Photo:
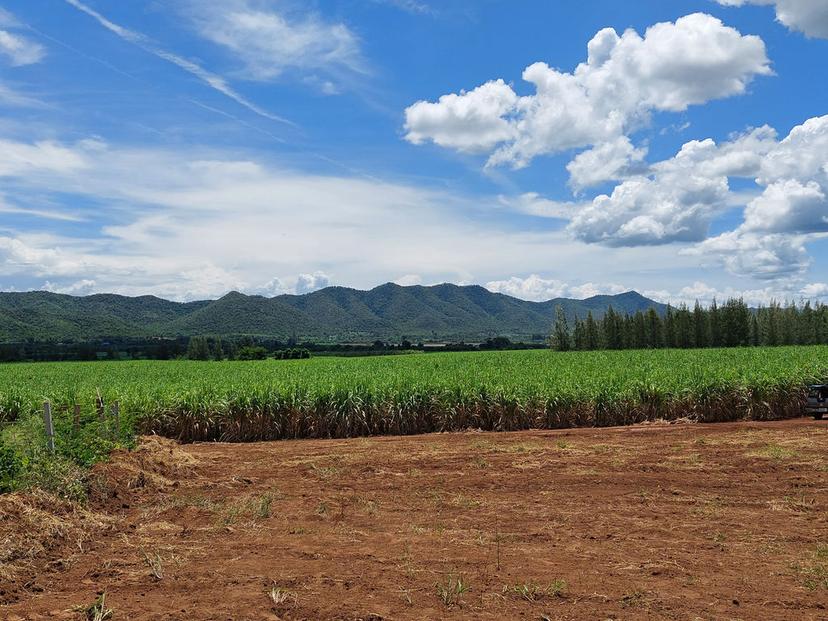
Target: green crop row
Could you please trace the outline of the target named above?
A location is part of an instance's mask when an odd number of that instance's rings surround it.
[[[139,431],[157,433],[187,441],[202,440],[240,441],[308,437],[340,437],[375,434],[406,434],[467,428],[500,429],[626,424],[650,419],[692,416],[700,420],[765,419],[797,415],[806,384],[828,379],[828,346],[799,347],[713,350],[674,350],[564,353],[540,351],[430,354],[365,358],[319,358],[290,361],[220,362],[166,361],[19,364],[0,366],[0,420],[11,421],[38,413],[45,399],[58,408],[78,403],[91,411],[98,389],[107,402],[119,400],[125,421]]]
[[[15,364],[0,365],[0,492],[34,485],[74,499],[83,496],[86,467],[105,457],[111,449],[130,445],[137,433],[153,433],[184,441],[243,441],[422,433],[466,429],[503,430],[621,425],[657,419],[692,418],[699,421],[767,420],[801,415],[806,384],[828,381],[828,346],[707,350],[670,350],[560,353],[548,351],[425,354],[366,358],[315,358],[310,360],[229,362],[159,361]],[[51,403],[55,428],[56,455],[48,454],[42,412],[46,400]],[[101,420],[96,407],[97,393],[108,404],[119,401],[121,417],[118,429],[110,416]],[[82,406],[78,425],[74,419],[74,404]]]

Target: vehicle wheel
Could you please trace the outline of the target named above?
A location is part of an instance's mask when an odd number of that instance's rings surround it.
[[[817,413],[813,415],[815,420],[822,420],[823,418],[823,413]]]

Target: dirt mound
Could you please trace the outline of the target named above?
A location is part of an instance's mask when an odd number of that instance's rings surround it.
[[[140,439],[137,447],[132,450],[120,450],[113,453],[110,461],[96,465],[92,471],[90,481],[90,502],[96,508],[113,510],[128,508],[132,499],[139,495],[177,487],[181,479],[191,474],[198,461],[188,452],[179,447],[175,441],[155,436],[145,436]]]

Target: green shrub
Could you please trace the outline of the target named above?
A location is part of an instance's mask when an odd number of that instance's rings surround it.
[[[243,361],[264,360],[267,356],[267,351],[264,347],[256,346],[246,346],[238,349],[237,360]]]
[[[103,437],[98,433],[88,430],[80,433],[77,437],[70,438],[61,449],[61,453],[76,464],[87,468],[107,458],[111,451],[120,446],[119,442]]]
[[[16,482],[15,487],[19,489],[38,488],[61,498],[76,502],[83,502],[87,499],[88,487],[88,471],[70,460],[60,455],[41,454],[35,459],[28,463],[27,468],[20,473]]]
[[[289,348],[291,349],[281,350],[274,353],[274,358],[280,360],[290,360],[307,359],[311,357],[309,350],[302,348]]]

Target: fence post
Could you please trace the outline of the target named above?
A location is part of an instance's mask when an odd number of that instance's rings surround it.
[[[52,416],[51,405],[49,401],[45,401],[43,404],[44,414],[44,420],[47,438],[47,446],[50,454],[55,454],[54,435],[54,430]]]
[[[98,415],[99,422],[105,423],[105,410],[104,401],[102,397],[99,389],[96,389],[96,407]]]
[[[76,434],[80,432],[80,422],[81,408],[80,404],[75,404],[74,406],[73,429]]]
[[[111,410],[114,422],[114,438],[117,439],[120,437],[120,410],[118,401],[114,401],[111,406]]]

